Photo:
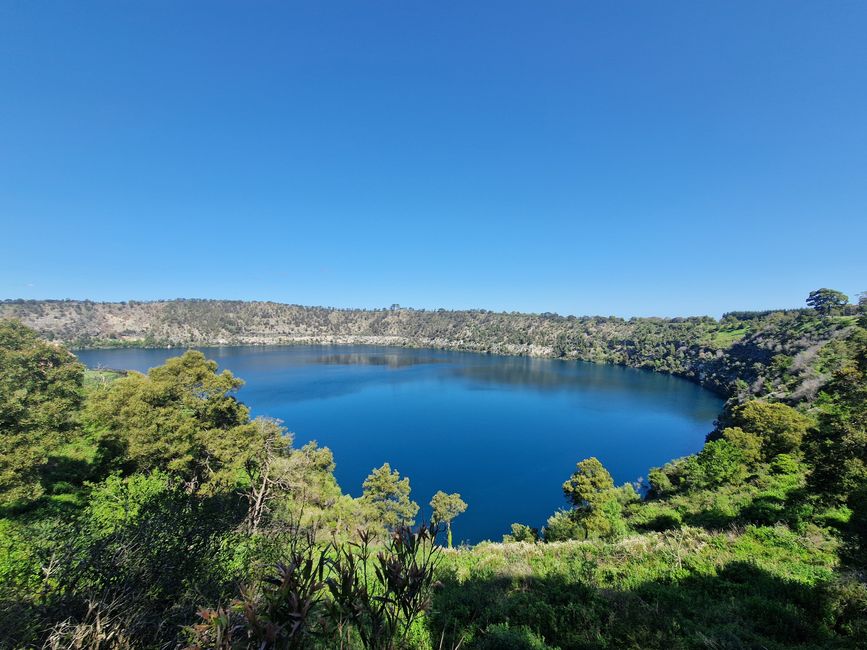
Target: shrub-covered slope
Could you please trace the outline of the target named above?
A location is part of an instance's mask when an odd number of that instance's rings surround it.
[[[719,321],[706,317],[665,319],[655,318],[578,317],[549,314],[498,313],[482,310],[461,311],[400,309],[362,310],[307,307],[266,302],[178,300],[158,302],[97,303],[88,301],[7,301],[0,303],[0,318],[17,318],[46,337],[75,347],[133,345],[177,345],[316,343],[363,343],[456,349],[503,354],[533,355],[619,364],[682,375],[727,395],[735,390],[759,395],[775,393],[790,399],[812,398],[833,370],[836,353],[825,347],[845,337],[853,324],[852,308],[840,308],[836,316],[819,318],[813,309],[760,312],[732,312]]]
[[[719,324],[711,321],[617,321],[613,327],[631,328],[633,338],[613,338],[600,350],[649,350],[683,326],[707,349],[722,345],[707,360],[718,378],[732,372],[727,405],[701,452],[650,470],[648,484],[616,486],[598,459],[576,459],[575,473],[563,479],[564,506],[539,531],[516,522],[501,542],[456,549],[432,545],[431,533],[443,533],[466,506],[457,494],[438,493],[431,499],[439,526],[414,532],[409,528],[418,510],[407,479],[385,464],[366,479],[361,498],[347,496],[335,482],[332,452],[312,444],[297,449],[278,422],[251,417],[234,395],[239,380],[197,352],[188,352],[147,373],[87,373],[71,353],[16,321],[0,321],[0,648],[415,648],[419,650],[517,648],[865,648],[867,629],[867,314],[858,315],[853,308],[735,315]],[[674,365],[689,346],[675,344],[658,359]],[[646,356],[606,358],[623,364]]]

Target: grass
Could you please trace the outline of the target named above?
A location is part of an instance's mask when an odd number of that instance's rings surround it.
[[[120,371],[104,369],[96,370],[86,369],[84,373],[83,384],[85,390],[89,390],[112,382],[118,378],[122,377],[125,373]]]
[[[432,637],[448,636],[458,629],[466,647],[484,644],[486,628],[506,620],[510,626],[525,627],[543,639],[549,648],[788,648],[851,647],[834,632],[827,604],[829,586],[835,582],[836,552],[821,539],[779,525],[735,527],[717,532],[687,526],[673,530],[632,535],[616,542],[576,541],[542,544],[481,544],[473,548],[446,552],[440,568],[442,589],[438,592],[430,618]]]
[[[708,345],[719,348],[726,348],[745,337],[749,330],[749,326],[743,325],[738,327],[719,330],[713,333],[707,341]]]

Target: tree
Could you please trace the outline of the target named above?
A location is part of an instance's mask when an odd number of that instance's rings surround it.
[[[867,331],[860,329],[853,338],[857,349],[853,360],[836,372],[818,401],[820,410],[817,427],[811,432],[807,445],[813,466],[810,478],[811,487],[817,492],[836,501],[847,501],[867,484]]]
[[[466,511],[468,506],[461,498],[459,493],[448,494],[442,491],[438,491],[433,497],[430,503],[433,510],[433,521],[437,523],[445,522],[447,530],[447,542],[448,548],[452,548],[452,538],[451,521],[456,517]]]
[[[622,505],[620,501],[611,476],[598,459],[592,457],[577,463],[577,469],[563,485],[564,494],[574,507],[570,515],[583,530],[585,538],[592,536],[607,537],[615,534],[623,530]],[[550,520],[548,528],[553,527]]]
[[[264,517],[270,511],[270,502],[291,489],[290,462],[292,439],[276,420],[260,418],[255,421],[257,429],[257,436],[254,453],[250,454],[244,466],[249,483],[246,493],[248,504],[246,526],[248,533],[255,535]]]
[[[385,527],[391,531],[402,525],[411,525],[414,521],[419,508],[418,504],[410,500],[410,485],[409,478],[401,479],[398,470],[392,471],[388,462],[384,463],[381,467],[373,470],[363,483],[363,492],[362,499],[372,507]]]
[[[732,427],[758,435],[761,439],[761,448],[765,461],[780,453],[789,453],[797,450],[813,421],[790,406],[780,403],[770,403],[757,400],[753,400],[734,409],[732,416]]]
[[[50,458],[68,438],[77,425],[84,368],[70,352],[62,347],[42,341],[34,331],[14,320],[1,320],[0,325],[0,505],[26,504],[40,497],[44,490],[41,482],[43,470],[47,467]]]
[[[259,451],[256,443],[262,440],[260,427],[249,420],[249,410],[232,395],[244,383],[226,370],[218,374],[216,362],[207,360],[201,352],[189,351],[181,356],[169,359],[164,365],[150,370],[147,375],[132,373],[95,392],[89,401],[87,412],[90,423],[101,433],[103,440],[123,449],[123,458],[117,459],[128,472],[162,470],[179,477],[192,492],[203,487],[212,492],[233,486],[239,478],[247,461]]]
[[[577,463],[577,469],[563,485],[563,490],[566,497],[576,509],[588,509],[599,500],[600,495],[606,494],[614,488],[613,480],[610,474],[596,457],[592,457]]]
[[[753,432],[745,431],[739,427],[729,427],[724,429],[721,434],[721,439],[726,440],[740,451],[746,464],[752,466],[759,462],[762,456],[762,438]]]
[[[685,462],[683,468],[684,480],[689,487],[704,488],[712,488],[725,484],[737,485],[743,482],[748,474],[743,451],[727,439],[718,439],[706,443],[702,450],[697,454],[688,458]]]
[[[513,542],[527,542],[534,543],[539,540],[539,530],[521,523],[513,523],[511,526],[511,533],[504,535],[503,540],[504,543]]]
[[[826,288],[822,288],[811,292],[806,300],[807,305],[815,310],[822,315],[831,315],[837,308],[847,305],[849,299],[847,295],[835,290]]]

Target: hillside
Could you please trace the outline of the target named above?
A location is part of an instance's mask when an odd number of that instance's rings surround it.
[[[641,495],[632,484],[618,486],[596,457],[580,460],[562,485],[564,507],[552,513],[540,530],[515,521],[501,542],[451,549],[447,529],[466,507],[459,494],[437,493],[436,525],[413,527],[418,509],[408,481],[386,463],[365,478],[360,498],[345,493],[334,477],[335,457],[312,442],[299,448],[278,421],[252,417],[234,395],[242,380],[191,350],[146,373],[88,373],[71,353],[14,320],[0,320],[0,629],[0,647],[277,649],[458,650],[605,648],[860,648],[867,637],[867,382],[867,300],[854,308],[730,315],[719,323],[708,319],[608,321],[614,333],[588,341],[610,361],[636,363],[675,373],[717,368],[716,381],[733,372],[729,399],[702,451],[650,470]],[[546,323],[549,335],[569,318],[503,314],[492,318],[503,329],[478,329],[475,340],[503,341],[530,323]],[[417,319],[442,318],[441,327],[456,327],[460,312],[433,312]],[[687,343],[663,344],[678,331],[708,357],[695,356]],[[140,307],[81,307],[99,313]],[[61,317],[46,308],[39,318]]]
[[[618,364],[682,375],[726,396],[738,391],[758,395],[784,395],[791,400],[811,399],[835,369],[826,365],[823,351],[829,343],[847,336],[855,317],[818,318],[812,309],[759,312],[732,312],[718,321],[709,317],[663,318],[574,317],[551,314],[498,313],[482,310],[458,311],[400,309],[366,310],[307,307],[269,302],[194,300],[150,302],[100,303],[85,301],[5,301],[0,304],[0,318],[17,318],[46,338],[77,347],[136,345],[140,346],[255,345],[309,343],[368,344],[442,348],[502,354],[552,357]]]

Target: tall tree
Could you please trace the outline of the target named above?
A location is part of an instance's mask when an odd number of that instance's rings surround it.
[[[597,458],[593,457],[578,462],[576,470],[563,485],[564,494],[574,507],[571,515],[584,531],[585,537],[597,536],[605,537],[615,533],[622,523],[622,506],[618,500],[612,477]]]
[[[442,491],[438,491],[433,497],[430,503],[433,510],[433,520],[437,523],[445,523],[447,531],[447,542],[448,548],[452,548],[452,534],[451,523],[454,518],[466,511],[468,506],[461,498],[459,493],[448,494]]]
[[[258,452],[257,440],[261,440],[261,430],[249,418],[249,410],[234,397],[234,392],[244,383],[226,370],[218,374],[216,362],[208,360],[199,351],[189,351],[181,356],[170,359],[162,366],[150,370],[147,375],[132,373],[95,392],[89,401],[87,413],[92,424],[124,449],[124,466],[131,471],[163,470],[180,477],[192,491],[205,486],[211,491],[228,486],[238,480],[249,457]]]
[[[249,454],[244,466],[249,484],[245,492],[248,504],[246,523],[247,530],[251,535],[257,532],[265,516],[270,510],[270,503],[292,488],[290,458],[292,450],[292,440],[277,420],[258,418],[254,422],[257,428],[253,454]]]
[[[36,333],[17,321],[3,319],[0,323],[0,505],[25,504],[38,498],[44,492],[39,478],[50,457],[66,440],[75,427],[81,402],[81,391],[84,368],[69,351],[59,346],[41,341]]]
[[[847,305],[849,299],[847,295],[839,291],[826,288],[822,288],[811,292],[806,300],[807,305],[813,308],[819,313],[823,315],[831,315],[837,308]]]
[[[389,463],[385,463],[379,468],[373,470],[363,483],[363,491],[362,500],[371,505],[378,517],[385,527],[392,530],[401,525],[412,525],[419,508],[418,504],[410,500],[410,485],[409,478],[401,479],[398,470],[392,471]]]

